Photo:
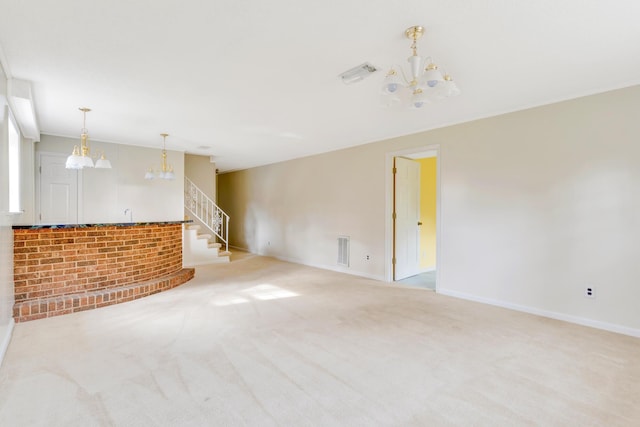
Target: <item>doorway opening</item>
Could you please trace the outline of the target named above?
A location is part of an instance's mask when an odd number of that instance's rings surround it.
[[[436,290],[440,273],[438,252],[440,245],[440,190],[439,144],[395,152],[387,153],[386,160],[386,235],[386,253],[385,274],[387,281]]]

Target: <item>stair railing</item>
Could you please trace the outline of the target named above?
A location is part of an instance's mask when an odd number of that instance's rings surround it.
[[[225,251],[228,251],[229,233],[229,216],[221,209],[198,187],[188,178],[184,176],[184,197],[185,209],[201,222],[223,242],[225,246]]]

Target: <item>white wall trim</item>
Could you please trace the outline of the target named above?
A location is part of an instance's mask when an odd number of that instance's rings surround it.
[[[12,335],[13,330],[14,328],[15,322],[13,318],[12,317],[9,321],[7,331],[0,345],[0,367],[1,365],[9,345]]]
[[[437,293],[444,295],[500,307],[553,319],[564,321],[571,323],[626,335],[640,338],[640,329],[636,329],[614,324],[589,319],[565,314],[527,306],[520,305],[494,299],[476,296],[474,295],[447,289],[438,288]]]
[[[443,295],[500,307],[517,311],[536,315],[603,330],[640,338],[640,329],[636,329],[623,326],[560,313],[527,306],[520,305],[494,299],[482,297],[447,289],[438,288],[436,292]],[[384,281],[391,282],[381,276],[373,275],[355,271],[348,271],[342,268],[312,263],[304,262],[298,259],[259,253],[255,255],[270,257],[283,261],[352,275],[380,281]],[[248,249],[234,246],[229,247],[251,253]]]
[[[375,275],[357,271],[342,267],[311,263],[299,259],[288,257],[284,257],[275,255],[261,254],[257,254],[262,256],[271,257],[283,261],[307,266],[341,273],[357,276],[380,281],[385,281],[384,276]]]
[[[366,278],[381,281],[385,281],[384,276],[375,275],[357,271],[351,270],[337,266],[332,266],[307,262],[300,259],[289,257],[279,256],[274,254],[260,253],[256,253],[252,252],[248,249],[230,245],[230,248],[237,249],[246,252],[261,256],[274,258],[281,261],[327,270]]]

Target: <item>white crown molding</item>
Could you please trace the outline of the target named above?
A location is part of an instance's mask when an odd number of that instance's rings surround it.
[[[14,116],[24,137],[36,141],[40,141],[40,133],[33,96],[31,84],[29,81],[12,78],[8,78],[7,85],[8,101]]]

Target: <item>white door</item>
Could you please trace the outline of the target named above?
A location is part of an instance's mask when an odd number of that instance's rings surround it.
[[[394,178],[394,208],[395,216],[394,227],[395,233],[394,255],[395,259],[394,280],[400,280],[414,275],[419,274],[419,251],[420,247],[419,236],[420,200],[420,164],[413,160],[397,157],[394,160],[395,173]]]
[[[39,206],[40,208],[39,219],[40,224],[73,224],[78,222],[78,174],[77,170],[67,169],[65,167],[67,155],[63,154],[49,153],[40,153],[39,158],[39,188],[40,192],[39,199]]]

